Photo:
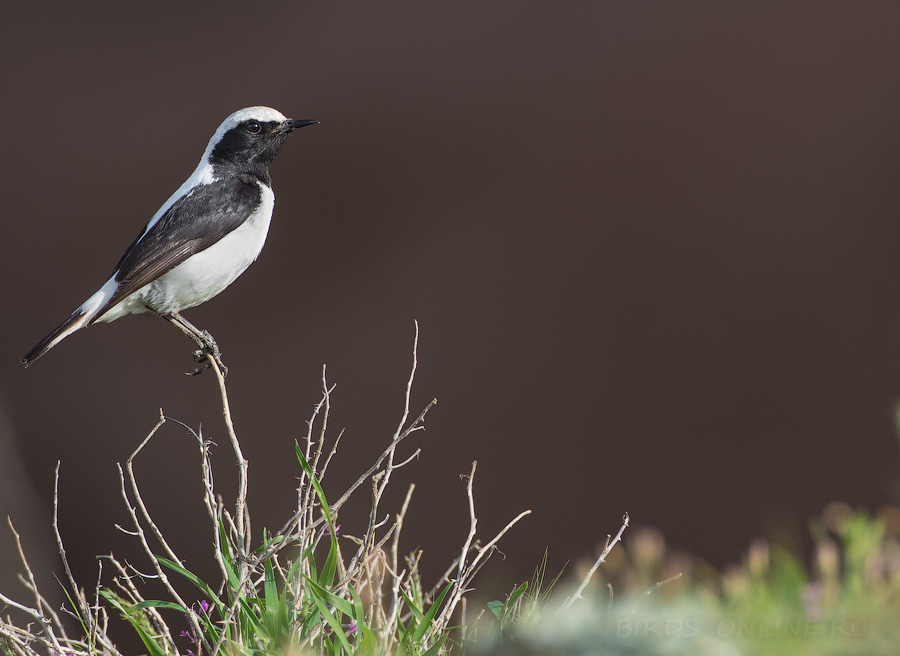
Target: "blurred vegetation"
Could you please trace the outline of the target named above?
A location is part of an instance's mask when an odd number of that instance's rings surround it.
[[[590,596],[560,615],[554,607],[567,595],[558,589],[540,605],[526,594],[520,597],[501,628],[499,617],[492,616],[473,652],[496,654],[753,654],[780,655],[897,654],[900,645],[900,509],[889,505],[873,515],[841,503],[832,503],[809,526],[814,547],[808,559],[761,539],[751,544],[742,563],[720,573],[696,557],[667,552],[663,536],[653,529],[636,529],[623,540],[623,548],[613,551],[600,573],[604,580],[592,583]]]
[[[599,547],[597,557],[560,573],[546,572],[546,556],[530,581],[511,583],[508,596],[482,604],[470,600],[475,578],[508,529],[530,512],[524,510],[490,541],[478,539],[472,485],[477,463],[465,478],[471,530],[458,555],[438,581],[426,586],[419,571],[420,549],[404,555],[398,547],[413,484],[397,514],[382,512],[378,506],[393,471],[414,461],[418,451],[394,460],[401,441],[420,431],[433,399],[414,420],[409,412],[409,394],[415,371],[415,356],[402,418],[381,455],[338,500],[327,498],[321,483],[341,436],[325,444],[332,389],[323,378],[323,395],[295,449],[301,473],[297,509],[278,532],[263,532],[262,543],[252,546],[246,486],[240,489],[233,513],[215,490],[209,453],[214,444],[178,421],[197,440],[212,556],[222,576],[216,581],[203,581],[176,556],[150,516],[133,473],[132,461],[167,419],[165,415],[120,469],[121,493],[134,525],[127,532],[139,540],[153,575],[111,555],[101,557],[113,570],[113,580],[86,588],[75,581],[66,562],[54,504],[53,524],[64,565],[67,603],[60,613],[40,592],[15,529],[29,602],[20,602],[0,592],[0,656],[124,656],[107,630],[111,620],[124,619],[151,656],[259,655],[438,656],[445,653],[478,656],[716,655],[817,656],[897,654],[900,648],[900,508],[888,505],[873,514],[836,501],[808,524],[810,550],[802,554],[761,538],[750,544],[742,562],[721,573],[697,556],[670,551],[658,530],[630,528],[627,514],[618,532]],[[350,534],[337,521],[341,504],[367,484],[372,498],[368,524]],[[247,469],[230,418],[223,376],[217,369],[226,423],[242,481]],[[147,580],[161,581],[168,597],[144,596]]]

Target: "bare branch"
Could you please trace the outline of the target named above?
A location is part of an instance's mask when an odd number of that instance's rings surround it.
[[[573,595],[566,599],[558,612],[564,612],[577,600],[583,598],[582,594],[600,565],[605,562],[609,553],[620,540],[626,528],[628,527],[630,519],[628,513],[625,513],[622,524],[614,538],[610,542],[610,537],[608,534],[606,544],[600,555],[590,569]]]
[[[643,601],[650,597],[654,593],[662,587],[678,580],[682,578],[682,573],[678,571],[678,573],[664,580],[658,582],[646,589],[633,604],[631,610],[632,614],[636,612]]]
[[[77,587],[67,562],[57,520],[58,504],[59,464],[56,473],[53,526],[75,609],[74,615],[82,625],[86,642],[68,640],[58,617],[40,593],[12,523],[25,573],[22,579],[34,598],[33,608],[1,597],[11,608],[28,616],[31,625],[22,630],[0,619],[0,633],[10,653],[37,656],[36,648],[53,654],[88,653],[98,656],[121,656],[107,634],[108,612],[102,604],[104,561],[111,563],[112,581],[107,589],[125,604],[139,607],[150,635],[164,652],[178,655],[172,630],[155,602],[145,600],[144,585],[158,579],[168,598],[185,611],[200,654],[216,656],[233,648],[255,650],[263,645],[241,634],[241,626],[250,626],[243,614],[265,608],[254,597],[270,596],[266,572],[274,571],[279,588],[298,612],[309,602],[303,589],[317,565],[306,555],[315,554],[320,542],[337,544],[336,583],[329,586],[329,593],[355,604],[355,594],[364,600],[364,619],[376,635],[380,652],[396,648],[398,620],[408,621],[412,611],[404,611],[403,594],[433,605],[437,594],[454,576],[452,589],[421,645],[427,648],[448,626],[458,604],[466,605],[466,596],[476,575],[496,550],[499,540],[530,511],[521,512],[485,545],[478,540],[473,485],[477,462],[473,462],[465,486],[471,524],[461,551],[432,590],[425,592],[418,564],[423,554],[419,548],[403,558],[400,552],[400,539],[415,486],[410,484],[399,513],[380,509],[393,472],[418,458],[422,448],[415,448],[410,456],[398,451],[401,441],[424,428],[425,417],[438,400],[432,399],[411,422],[411,393],[416,374],[419,327],[416,321],[411,365],[403,396],[403,409],[397,426],[378,458],[330,507],[336,534],[338,511],[361,486],[369,484],[370,508],[362,537],[329,535],[324,507],[317,491],[345,433],[342,429],[329,445],[329,422],[333,387],[322,368],[322,396],[309,419],[302,451],[312,471],[302,475],[297,490],[297,509],[287,523],[254,551],[248,503],[249,468],[234,428],[223,371],[215,357],[208,360],[217,378],[226,430],[236,459],[238,486],[233,508],[216,491],[211,456],[212,442],[180,421],[174,420],[195,438],[199,447],[202,500],[211,524],[213,550],[222,578],[218,595],[228,586],[230,603],[221,609],[217,623],[211,625],[186,603],[172,584],[178,582],[155,549],[172,561],[182,563],[153,518],[136,479],[134,462],[167,419],[160,409],[159,421],[124,463],[119,465],[120,491],[134,527],[118,529],[136,538],[152,567],[147,574],[111,554],[101,557],[96,583],[88,593]],[[296,621],[293,648],[321,650],[321,637],[341,628],[318,620]],[[286,546],[299,551],[300,559],[278,555]],[[351,559],[344,558],[345,539],[355,543]],[[343,606],[335,602],[331,607],[337,614]],[[225,552],[234,562],[226,562]]]
[[[147,436],[133,452],[126,461],[126,469],[133,496],[139,507],[142,515],[149,526],[153,534],[165,551],[168,557],[176,562],[180,562],[180,560],[168,544],[159,528],[152,519],[144,502],[134,475],[133,462],[136,457],[165,422],[166,419],[161,410],[159,421],[150,432]]]
[[[507,524],[493,539],[483,546],[473,542],[476,533],[477,519],[475,512],[473,489],[474,477],[478,461],[474,461],[469,476],[462,476],[466,481],[466,491],[470,515],[470,528],[457,562],[457,575],[455,585],[447,601],[435,619],[431,631],[432,635],[437,635],[448,626],[455,609],[466,593],[470,591],[468,587],[481,568],[493,552],[497,543],[511,528],[523,518],[532,512],[529,510],[523,511]],[[473,547],[476,553],[471,563],[467,563],[468,554]]]
[[[237,542],[241,549],[241,556],[246,556],[251,552],[250,541],[249,516],[246,511],[246,502],[248,491],[248,472],[249,462],[244,458],[233,424],[224,376],[214,358],[209,358],[210,364],[216,375],[219,385],[224,419],[229,437],[237,460],[239,480],[238,485],[238,492],[235,503],[235,523],[237,530]],[[242,557],[239,568],[244,567]]]
[[[331,507],[333,511],[339,510],[357,488],[369,478],[394,451],[397,445],[410,434],[415,431],[421,429],[420,425],[424,420],[426,414],[433,406],[437,404],[437,398],[432,399],[419,416],[407,429],[398,435],[396,435],[390,444],[382,453],[371,467],[362,475],[357,480]]]
[[[31,590],[35,600],[35,604],[34,609],[43,615],[49,615],[51,624],[59,629],[62,640],[68,640],[64,625],[60,621],[59,617],[40,592],[37,585],[34,575],[24,552],[19,534],[16,530],[12,522],[11,518],[7,515],[7,521],[14,538],[21,563],[25,569],[27,577],[26,587]]]
[[[145,554],[152,564],[158,578],[162,582],[171,598],[183,608],[199,636],[203,635],[200,629],[199,619],[196,614],[173,587],[166,573],[150,545],[137,514],[136,508],[132,505],[127,492],[125,476],[122,466],[117,464],[120,480],[120,493],[125,502],[129,514],[137,532],[137,536]],[[165,624],[165,637],[168,644],[175,650],[174,641],[168,628]],[[181,562],[175,555],[171,554],[176,562]],[[137,489],[135,483],[133,489]]]
[[[86,621],[90,616],[90,612],[81,592],[78,587],[73,576],[70,568],[60,532],[58,522],[58,503],[59,481],[60,462],[58,460],[55,470],[54,486],[53,505],[52,525],[56,539],[58,550],[71,591],[71,595],[78,604],[78,615]]]

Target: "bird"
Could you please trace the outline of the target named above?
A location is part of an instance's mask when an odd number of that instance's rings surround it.
[[[195,362],[206,365],[190,373],[196,374],[211,366],[208,356],[213,358],[223,374],[227,373],[218,346],[210,334],[195,327],[182,316],[181,312],[210,300],[234,282],[258,257],[266,239],[274,207],[274,199],[269,168],[288,135],[296,129],[318,123],[316,119],[289,119],[272,107],[252,106],[233,112],[219,126],[211,138],[196,169],[156,212],[120,258],[108,280],[67,318],[32,348],[20,361],[27,367],[74,332],[98,322],[110,322],[130,314],[154,313],[170,321],[201,348],[193,354]]]

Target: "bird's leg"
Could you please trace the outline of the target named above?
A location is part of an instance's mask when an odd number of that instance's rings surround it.
[[[174,325],[197,344],[200,348],[191,355],[197,363],[203,365],[187,375],[198,375],[210,367],[208,356],[212,356],[222,373],[223,377],[227,376],[228,369],[221,360],[221,352],[212,335],[207,331],[202,331],[193,325],[177,312],[160,315]]]

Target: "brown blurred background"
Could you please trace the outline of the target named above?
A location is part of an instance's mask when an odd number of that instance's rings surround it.
[[[98,288],[143,224],[194,168],[213,130],[228,113],[243,106],[268,103],[290,116],[322,121],[292,136],[272,170],[278,204],[262,258],[223,295],[186,316],[215,335],[224,351],[234,417],[250,466],[254,527],[278,526],[291,510],[298,469],[292,449],[320,395],[322,364],[336,387],[331,426],[347,430],[325,487],[335,496],[382,450],[400,415],[416,319],[421,329],[413,414],[434,395],[440,402],[404,453],[422,446],[421,460],[398,473],[385,509],[394,513],[409,481],[418,483],[404,536],[405,548],[423,547],[426,574],[437,575],[454,556],[468,529],[462,473],[479,460],[475,489],[480,534],[488,538],[522,508],[535,510],[501,545],[508,558],[490,565],[505,587],[528,576],[548,545],[553,572],[569,559],[591,554],[628,510],[635,524],[658,526],[672,545],[721,565],[738,560],[751,537],[775,530],[802,549],[805,520],[832,499],[875,508],[889,501],[900,470],[892,409],[900,394],[900,38],[900,6],[895,3],[621,2],[247,4],[193,3],[10,4],[0,27],[2,61],[4,326],[0,357],[0,513],[12,515],[32,553],[55,564],[49,522],[54,464],[61,460],[61,521],[72,564],[89,585],[96,571],[95,555],[132,546],[112,525],[127,522],[114,464],[128,456],[156,421],[159,408],[218,442],[219,481],[226,492],[235,484],[213,377],[188,378],[190,342],[161,320],[131,317],[74,335],[26,372],[17,362],[26,350]],[[208,536],[203,529],[195,445],[183,429],[169,423],[136,464],[149,505],[189,565],[202,571]],[[18,597],[11,538],[0,529],[0,585]],[[345,531],[358,533],[365,499],[340,517]]]

